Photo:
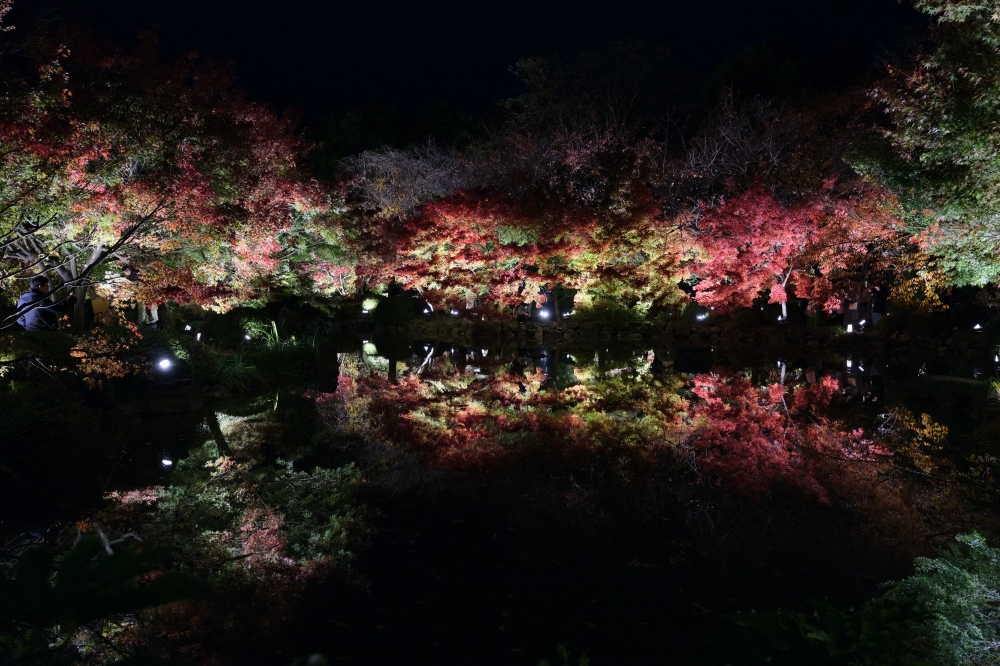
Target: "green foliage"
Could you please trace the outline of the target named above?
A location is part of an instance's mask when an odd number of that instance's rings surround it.
[[[588,299],[578,297],[573,318],[577,322],[598,321],[616,327],[623,327],[641,322],[645,319],[646,312],[640,308],[628,306],[616,301],[601,299],[595,299],[588,302]]]
[[[1000,100],[1000,22],[996,21],[995,5],[977,0],[915,0],[914,5],[934,20],[934,47],[909,71],[894,70],[894,78],[872,91],[885,105],[895,125],[888,135],[894,150],[890,150],[876,141],[856,154],[855,167],[863,173],[883,178],[899,195],[912,227],[932,230],[926,242],[942,270],[958,285],[980,285],[1000,280],[1000,264],[995,258],[1000,245]]]
[[[239,406],[242,417],[213,413],[202,445],[191,448],[187,456],[174,464],[164,485],[109,493],[109,504],[96,518],[112,532],[134,532],[148,544],[171,544],[175,564],[213,593],[206,604],[186,604],[144,617],[128,640],[159,645],[195,663],[210,663],[217,655],[243,655],[249,664],[255,651],[266,648],[269,654],[286,642],[306,589],[335,575],[350,577],[351,550],[366,541],[365,509],[356,499],[361,477],[355,466],[325,467],[314,463],[328,457],[310,437],[315,412],[312,401],[292,392],[253,401],[242,400]],[[117,645],[130,654],[133,643]]]
[[[892,585],[885,603],[913,607],[917,613],[928,617],[920,623],[920,634],[932,650],[938,663],[944,666],[963,666],[975,664],[1000,664],[1000,655],[995,650],[1000,638],[1000,549],[989,547],[981,535],[974,533],[957,537],[958,545],[954,544],[937,558],[916,558],[914,575]]]
[[[214,378],[219,384],[234,392],[244,392],[261,385],[266,381],[266,377],[257,366],[252,363],[242,354],[237,354],[230,356],[221,356],[218,360],[217,373]]]
[[[205,590],[185,574],[173,572],[162,574],[143,584],[139,583],[141,577],[158,570],[160,562],[168,551],[161,548],[138,548],[125,543],[114,551],[95,534],[86,534],[56,562],[48,549],[33,547],[25,550],[14,565],[11,576],[0,576],[0,617],[11,623],[0,636],[0,647],[23,658],[28,655],[47,652],[50,646],[61,652],[79,628],[92,622],[182,599],[206,596]]]
[[[250,319],[245,322],[245,327],[246,335],[251,336],[251,339],[257,343],[272,348],[281,346],[283,341],[277,327],[277,323],[273,320],[265,321],[258,319]]]
[[[961,666],[1000,664],[1000,655],[994,650],[1000,638],[1000,549],[989,547],[982,536],[976,533],[956,537],[958,542],[934,558],[916,558],[914,575],[888,585],[888,593],[856,609],[839,609],[827,603],[815,603],[811,614],[780,610],[770,613],[742,613],[733,617],[736,626],[722,646],[719,656],[724,663],[735,665],[769,662],[783,664],[849,664],[853,666],[874,666],[878,664]]]
[[[554,666],[573,666],[574,662],[572,658],[573,656],[567,643],[560,643],[557,647],[559,655],[559,662]],[[589,666],[590,661],[585,651],[575,662],[577,666]],[[538,666],[553,666],[551,662],[544,660],[539,661]]]

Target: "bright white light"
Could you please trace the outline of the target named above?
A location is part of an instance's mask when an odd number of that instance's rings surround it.
[[[853,325],[849,324],[848,324],[846,328],[847,328],[847,333],[852,333],[853,331]]]
[[[165,370],[170,368],[172,364],[170,360],[165,358],[159,361],[157,365],[161,369]]]
[[[362,340],[363,345],[364,344],[368,344],[369,342],[369,340],[365,339],[366,340]]]
[[[453,316],[456,316],[460,313],[458,312],[460,311],[453,309],[450,311]]]
[[[846,359],[846,366],[847,368],[851,368],[852,366],[852,360],[848,359],[847,361]]]
[[[865,318],[864,320],[863,318],[859,323],[860,326],[863,326],[866,322]]]
[[[173,462],[169,459],[164,457],[161,461],[161,462],[163,466],[168,467],[172,466]]]
[[[201,335],[201,333],[199,332],[197,333],[196,334],[196,341],[200,341]]]
[[[995,362],[996,362],[1000,363],[1000,355],[996,355],[995,358]]]
[[[251,336],[249,334],[245,334],[244,338],[249,341],[250,339],[251,341]]]
[[[543,318],[548,318],[549,314],[547,310],[542,310],[539,312],[539,316]]]
[[[189,331],[192,329],[191,325],[188,324],[187,326],[186,324],[184,329],[185,331]]]
[[[484,358],[488,356],[488,350],[486,349],[482,349],[481,352],[482,357],[484,357]]]
[[[979,324],[977,324],[972,328],[975,330],[981,330],[982,328],[983,327]]]
[[[431,312],[429,308],[424,308],[423,313],[425,313],[426,314]]]
[[[705,320],[708,316],[708,314],[706,313],[701,313],[703,314],[698,314],[696,317],[697,320],[701,321]]]
[[[369,312],[370,311],[366,309],[362,309],[362,313],[364,314],[368,314]]]

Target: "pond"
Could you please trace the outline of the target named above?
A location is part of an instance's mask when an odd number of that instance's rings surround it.
[[[920,359],[796,348],[652,346],[648,341],[550,345],[466,340],[462,344],[402,337],[347,337],[325,342],[316,378],[253,395],[207,402],[206,409],[182,415],[140,415],[118,448],[78,475],[102,478],[99,491],[26,493],[5,512],[5,538],[45,531],[44,519],[89,520],[114,536],[131,533],[178,547],[176,562],[217,589],[216,606],[138,618],[135,627],[189,655],[282,664],[315,652],[350,663],[527,664],[556,659],[559,642],[596,664],[690,662],[702,659],[731,612],[802,606],[810,598],[854,605],[877,594],[880,582],[908,574],[914,555],[927,554],[959,533],[995,526],[992,426],[1000,416],[990,382],[997,368],[942,356]]]

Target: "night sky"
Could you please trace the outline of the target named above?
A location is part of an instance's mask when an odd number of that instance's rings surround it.
[[[239,86],[278,109],[293,106],[313,114],[376,97],[404,108],[414,108],[426,99],[447,100],[453,107],[477,113],[515,90],[516,83],[509,70],[519,57],[602,46],[615,39],[639,37],[650,44],[667,46],[680,66],[708,71],[728,54],[777,34],[793,39],[807,55],[818,55],[836,42],[851,42],[869,57],[896,47],[921,24],[910,6],[893,0],[665,0],[656,3],[637,0],[476,0],[400,1],[286,0],[265,3],[252,0],[88,0],[75,10],[74,21],[123,46],[134,42],[136,31],[155,27],[167,55],[194,52],[235,61]],[[11,22],[29,5],[35,8],[50,0],[17,0]]]

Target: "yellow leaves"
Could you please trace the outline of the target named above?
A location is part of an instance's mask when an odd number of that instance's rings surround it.
[[[209,468],[213,471],[211,473],[213,478],[226,474],[236,466],[234,461],[228,456],[222,456],[214,460],[210,460],[205,463],[205,467]]]
[[[936,466],[933,457],[924,451],[928,449],[935,451],[940,450],[947,442],[949,432],[947,426],[934,422],[930,414],[922,413],[918,420],[910,410],[901,407],[894,411],[899,427],[908,435],[905,445],[899,451],[911,458],[916,466],[926,473],[930,473]]]

